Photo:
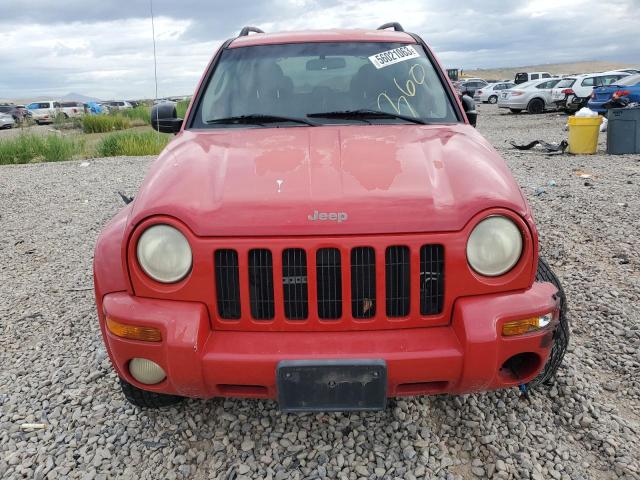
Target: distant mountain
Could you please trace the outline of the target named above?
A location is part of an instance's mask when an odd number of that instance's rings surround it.
[[[73,101],[85,103],[88,102],[100,102],[101,100],[97,98],[84,95],[77,93],[72,92],[60,97],[60,101]]]
[[[21,98],[0,98],[0,103],[12,103],[25,105],[32,102],[41,101],[47,101],[51,100],[58,101],[72,101],[84,103],[92,101],[101,102],[101,100],[96,98],[72,92],[63,96],[53,95],[39,95],[31,97]]]

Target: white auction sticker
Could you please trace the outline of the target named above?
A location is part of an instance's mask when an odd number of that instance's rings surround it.
[[[368,57],[373,64],[378,69],[401,62],[407,60],[420,57],[419,53],[411,46],[404,46],[379,53]]]

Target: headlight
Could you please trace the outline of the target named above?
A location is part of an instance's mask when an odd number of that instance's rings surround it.
[[[486,276],[499,276],[509,271],[519,260],[522,250],[522,237],[518,227],[509,219],[503,216],[490,216],[479,223],[473,230],[467,242],[467,257],[469,265],[477,272]]]
[[[182,233],[175,228],[164,224],[160,224],[149,227],[139,238],[137,246],[137,255],[138,261],[145,273],[155,280],[164,283],[175,283],[185,277],[191,268],[192,260],[192,253],[188,242]]]

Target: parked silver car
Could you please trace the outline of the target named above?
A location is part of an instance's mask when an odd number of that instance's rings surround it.
[[[15,127],[15,121],[12,115],[3,113],[0,113],[0,129],[11,128]]]
[[[524,83],[510,89],[503,90],[498,99],[498,108],[508,108],[513,113],[519,113],[524,110],[533,114],[542,113],[546,110],[551,110],[556,108],[551,97],[551,90],[561,79],[557,78],[549,79],[536,80]]]
[[[504,90],[509,89],[515,87],[515,84],[512,82],[496,82],[480,88],[481,89],[476,90],[473,97],[476,102],[488,103],[493,104],[497,103],[500,93]]]

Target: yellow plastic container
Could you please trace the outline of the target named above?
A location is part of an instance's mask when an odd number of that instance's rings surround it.
[[[592,154],[596,153],[600,126],[602,122],[602,116],[592,117],[578,117],[572,116],[568,118],[569,132],[568,140],[569,148],[569,152],[573,154]]]

